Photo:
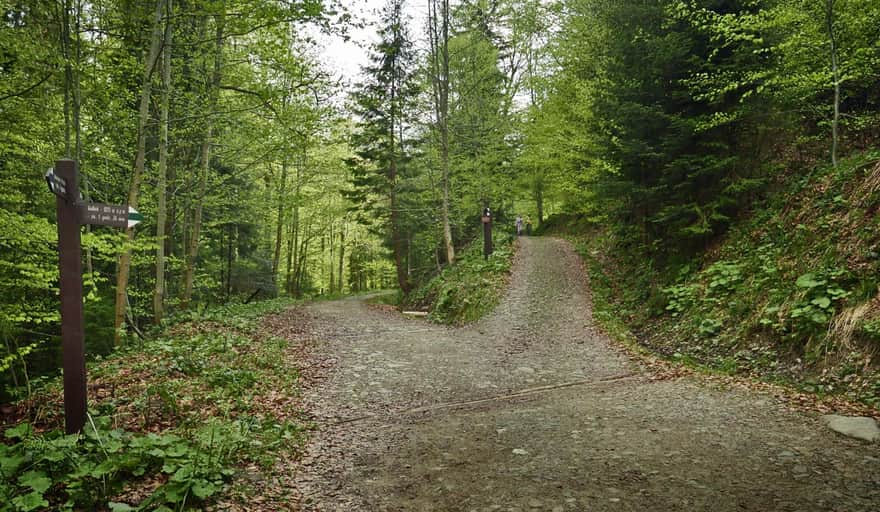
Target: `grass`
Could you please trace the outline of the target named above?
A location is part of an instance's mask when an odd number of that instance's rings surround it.
[[[292,302],[282,299],[177,316],[143,344],[132,344],[89,366],[89,421],[83,435],[66,436],[61,433],[63,407],[59,382],[51,382],[19,405],[16,426],[5,431],[5,444],[0,445],[0,510],[72,510],[94,505],[115,510],[178,510],[201,509],[216,499],[242,503],[246,509],[249,495],[271,495],[271,489],[251,487],[237,476],[257,471],[269,474],[277,470],[276,461],[294,457],[305,439],[309,424],[301,418],[296,400],[298,373],[289,340],[273,335],[262,319],[281,311]]]

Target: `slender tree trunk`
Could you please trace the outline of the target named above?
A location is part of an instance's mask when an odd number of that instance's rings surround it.
[[[454,263],[455,253],[450,221],[449,187],[450,181],[448,117],[449,83],[449,55],[448,51],[449,31],[449,0],[440,0],[441,5],[438,13],[437,0],[431,0],[429,7],[429,19],[433,74],[432,81],[434,92],[435,114],[436,122],[440,137],[440,153],[442,173],[441,184],[442,189],[441,210],[441,217],[443,228],[443,236],[447,262]]]
[[[235,234],[234,226],[230,224],[226,226],[228,231],[227,240],[227,258],[226,256],[227,264],[227,279],[225,289],[225,293],[226,303],[231,299],[231,274],[233,258],[233,237]]]
[[[311,237],[311,225],[306,225],[304,229],[303,239],[299,251],[299,260],[296,267],[294,285],[294,292],[296,297],[298,298],[302,296],[302,286],[305,273],[308,256],[308,248]]]
[[[71,98],[73,82],[73,75],[71,51],[71,43],[70,12],[71,8],[69,0],[63,0],[60,5],[61,11],[60,15],[61,27],[60,39],[61,51],[64,62],[64,68],[63,107],[65,142],[65,158],[72,158],[71,147]]]
[[[77,162],[84,194],[85,202],[91,202],[90,189],[90,183],[83,160],[81,110],[82,104],[81,86],[80,82],[82,62],[82,49],[81,26],[82,2],[77,0],[74,7],[73,18],[74,25],[72,33],[73,39],[73,52],[74,66],[70,66],[69,61],[66,68],[69,79],[73,81],[70,87],[71,91],[74,140],[74,158]],[[90,274],[94,273],[91,247],[87,245],[84,249],[86,273]],[[91,232],[91,225],[85,224],[86,234]]]
[[[284,196],[286,187],[288,167],[286,161],[282,163],[279,186],[278,187],[277,210],[276,233],[273,262],[273,280],[277,281],[282,249],[282,238],[284,222]]]
[[[295,226],[292,222],[288,228],[287,247],[286,266],[285,283],[284,292],[289,294],[292,287],[292,277],[294,257],[294,234]]]
[[[299,259],[300,229],[300,198],[301,186],[302,168],[305,163],[304,155],[301,161],[296,167],[294,190],[294,200],[292,220],[292,247],[293,253],[290,259],[293,263],[293,269],[288,261],[288,265],[285,290],[289,294],[293,294],[295,286],[296,278],[295,273]]]
[[[332,222],[330,225],[328,238],[329,240],[329,293],[332,295],[335,289],[334,274],[334,225]]]
[[[405,266],[405,259],[397,200],[397,154],[395,145],[396,125],[399,121],[395,116],[396,90],[395,84],[392,82],[391,93],[391,121],[389,129],[390,147],[390,158],[388,176],[390,184],[390,216],[392,247],[398,284],[401,290],[405,294],[409,293],[410,288]]]
[[[340,243],[338,265],[338,274],[337,276],[338,280],[337,291],[341,294],[344,290],[344,284],[343,277],[344,265],[345,243],[345,226],[344,223],[341,229],[340,228],[339,239]]]
[[[165,278],[165,233],[167,216],[166,197],[166,187],[168,160],[168,139],[171,86],[171,51],[173,28],[172,21],[173,0],[167,0],[166,11],[166,19],[162,68],[162,77],[163,89],[160,104],[159,153],[156,190],[157,198],[156,225],[156,263],[155,286],[153,299],[154,323],[161,324],[164,314]]]
[[[146,152],[146,126],[148,121],[151,91],[151,79],[160,52],[162,33],[162,16],[165,0],[157,0],[152,33],[150,47],[145,59],[142,89],[139,107],[137,145],[137,151],[128,193],[128,205],[136,209],[138,202],[140,185],[145,166]],[[114,320],[115,334],[114,339],[115,343],[119,343],[121,327],[124,321],[128,302],[126,292],[130,272],[131,250],[127,247],[119,256],[117,267],[117,283],[116,287]],[[133,241],[134,235],[134,229],[126,229],[127,243]]]
[[[543,223],[544,213],[544,183],[542,179],[536,179],[533,184],[534,188],[534,197],[536,206],[538,221],[538,225],[541,225]]]
[[[80,71],[82,59],[82,39],[80,34],[81,26],[82,1],[77,0],[75,4],[74,13],[74,66],[72,70],[72,77],[73,81],[72,92],[73,122],[75,145],[75,155],[79,168],[81,174],[83,170],[82,165],[82,142],[81,119],[81,111],[82,99],[80,81]],[[89,272],[91,272],[91,251],[87,248],[88,264]]]
[[[840,98],[841,94],[840,77],[838,62],[838,51],[836,38],[834,28],[834,6],[835,0],[826,0],[826,27],[830,43],[831,57],[831,63],[834,91],[833,109],[832,130],[832,149],[831,153],[833,166],[836,170],[838,166],[839,129],[840,109]]]
[[[224,21],[225,13],[221,12],[216,20],[215,51],[214,67],[209,92],[210,98],[208,104],[205,134],[201,150],[200,172],[198,189],[192,224],[192,233],[190,237],[184,280],[184,292],[181,303],[183,309],[188,309],[192,296],[195,271],[200,245],[200,234],[205,195],[207,190],[207,181],[210,167],[211,149],[214,125],[213,121],[219,100],[224,38]]]

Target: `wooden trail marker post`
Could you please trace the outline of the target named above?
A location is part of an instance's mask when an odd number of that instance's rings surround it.
[[[484,259],[488,259],[489,255],[491,255],[493,251],[491,225],[492,221],[491,212],[489,207],[484,207],[481,219],[483,227],[484,241]]]
[[[60,160],[44,175],[50,190],[56,197],[60,283],[62,358],[66,434],[80,433],[85,423],[87,402],[84,339],[81,247],[80,224],[92,224],[122,227],[132,227],[144,218],[135,210],[125,205],[107,205],[96,203],[84,203],[80,201],[77,163],[72,160]]]

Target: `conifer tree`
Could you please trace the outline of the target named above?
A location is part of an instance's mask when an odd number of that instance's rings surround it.
[[[410,287],[407,271],[406,235],[398,197],[407,161],[407,131],[410,108],[417,92],[413,76],[414,56],[403,13],[403,0],[390,0],[381,15],[380,41],[372,47],[371,63],[363,69],[367,78],[354,96],[353,110],[361,120],[352,141],[358,157],[351,161],[354,190],[349,196],[367,214],[361,217],[374,219],[392,251],[400,288],[406,293]]]

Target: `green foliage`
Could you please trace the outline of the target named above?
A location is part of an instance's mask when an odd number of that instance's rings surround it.
[[[567,5],[557,19],[560,27],[547,49],[555,65],[539,82],[539,93],[530,109],[519,163],[537,179],[532,186],[539,191],[549,176],[554,177],[549,187],[559,193],[567,211],[605,216],[619,236],[662,265],[685,261],[701,252],[734,223],[737,215],[772,188],[774,180],[788,162],[802,169],[830,149],[830,123],[835,85],[829,49],[833,35],[840,75],[843,148],[868,148],[877,137],[876,123],[870,128],[880,109],[878,86],[880,9],[870,0],[851,0],[834,2],[741,0],[721,1],[664,0],[657,2],[585,0]]]
[[[880,318],[876,318],[864,323],[861,327],[862,332],[873,342],[880,345]]]
[[[84,435],[64,435],[57,430],[35,435],[26,422],[6,431],[6,436],[13,444],[0,444],[0,462],[3,478],[0,482],[0,494],[5,502],[0,511],[28,511],[50,507],[54,510],[73,510],[105,503],[113,510],[135,510],[124,504],[110,501],[124,489],[136,487],[137,482],[167,475],[167,481],[151,492],[139,509],[169,506],[180,509],[198,504],[220,492],[234,471],[228,466],[236,449],[243,445],[245,439],[211,423],[196,433],[194,442],[172,434],[138,434],[110,428],[111,418],[99,417],[89,421]]]
[[[697,284],[688,284],[686,285],[676,285],[664,288],[662,291],[666,296],[668,302],[664,310],[671,312],[672,316],[678,316],[687,311],[690,306],[696,301],[700,288]]]
[[[191,322],[211,322],[245,331],[253,328],[262,317],[274,313],[280,312],[295,303],[294,299],[287,297],[280,297],[275,299],[256,301],[249,303],[232,303],[208,308],[201,310],[197,309],[179,312],[164,319],[161,327],[165,328]]]
[[[670,260],[652,259],[613,229],[579,228],[573,236],[589,232],[581,252],[596,263],[589,266],[595,290],[596,316],[609,324],[620,323],[641,333],[639,342],[661,354],[721,371],[757,374],[770,380],[791,382],[815,392],[840,392],[869,404],[880,403],[880,373],[871,356],[880,340],[876,304],[880,263],[873,251],[878,242],[873,213],[879,199],[864,191],[876,182],[878,153],[867,152],[842,161],[839,170],[823,165],[806,175],[795,174],[769,199],[756,204],[754,214],[737,222],[727,236],[697,258]],[[663,309],[651,307],[659,292]],[[796,205],[789,198],[798,197]]]
[[[38,433],[25,421],[6,431],[7,442],[0,445],[0,510],[75,510],[94,505],[106,506],[113,510],[198,510],[225,491],[241,465],[269,468],[277,459],[279,450],[295,450],[303,440],[305,427],[297,421],[291,405],[266,407],[262,397],[281,389],[294,393],[298,372],[285,360],[286,340],[263,335],[258,320],[291,304],[289,298],[223,307],[167,319],[166,329],[140,345],[132,345],[91,366],[90,383],[97,388],[111,387],[116,390],[113,397],[91,401],[90,410],[101,415],[88,422],[83,435],[66,436],[55,430]],[[57,387],[48,386],[37,393],[61,393]],[[52,415],[52,411],[41,411],[37,416]],[[58,404],[59,400],[47,399],[46,404]]]
[[[501,298],[513,255],[513,239],[511,235],[496,231],[493,232],[494,252],[488,259],[484,258],[482,252],[482,240],[478,240],[465,247],[459,254],[455,264],[446,268],[406,298],[405,307],[429,308],[430,312],[429,319],[440,323],[460,325],[477,320],[492,310]]]
[[[710,295],[721,295],[728,294],[734,291],[737,286],[742,283],[743,279],[741,265],[736,264],[723,261],[719,261],[714,263],[706,269],[705,274],[709,279],[707,288]]]
[[[718,320],[710,318],[705,318],[700,321],[697,330],[698,334],[703,337],[713,337],[718,334],[721,330],[723,326],[722,322]]]
[[[844,269],[833,269],[820,272],[810,272],[800,275],[794,283],[798,291],[790,304],[766,307],[761,323],[794,340],[810,339],[825,332],[838,307],[852,293],[842,288],[850,283],[850,278]]]

